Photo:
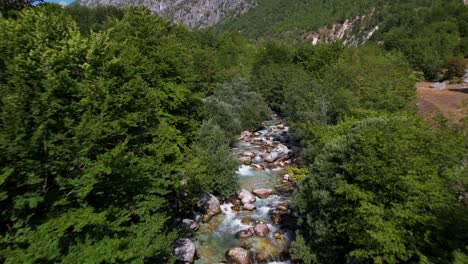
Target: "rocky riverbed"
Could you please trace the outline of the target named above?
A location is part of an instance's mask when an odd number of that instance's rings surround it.
[[[291,159],[294,152],[287,145],[289,127],[275,120],[265,122],[264,128],[255,132],[244,131],[232,151],[238,156],[240,165],[238,170],[240,190],[226,201],[221,202],[215,197],[209,194],[204,195],[198,205],[203,215],[196,219],[185,219],[183,223],[187,228],[195,231],[195,237],[191,239],[180,239],[176,245],[176,254],[180,260],[186,263],[193,262],[197,264],[228,263],[246,264],[261,263],[290,263],[288,259],[290,243],[293,239],[295,221],[290,208],[290,196],[295,186],[285,168],[293,163]]]

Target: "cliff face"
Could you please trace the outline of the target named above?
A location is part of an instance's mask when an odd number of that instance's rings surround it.
[[[78,0],[77,2],[82,5],[90,7],[95,7],[98,5],[110,5],[114,6],[133,5],[144,6],[153,12],[163,17],[170,19],[175,22],[184,24],[191,28],[205,28],[216,24],[226,18],[230,16],[238,15],[247,11],[255,6],[257,0]]]
[[[370,13],[352,18],[339,23],[335,23],[330,27],[325,26],[316,31],[307,32],[302,35],[302,39],[312,42],[314,45],[320,43],[337,41],[338,40],[343,42],[348,45],[357,45],[366,43],[379,29],[379,25],[373,20],[375,13],[373,9]]]

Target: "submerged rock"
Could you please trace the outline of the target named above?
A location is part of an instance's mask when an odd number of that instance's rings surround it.
[[[246,156],[241,157],[239,159],[240,163],[246,165],[250,165],[252,162],[251,158]]]
[[[219,201],[213,194],[204,194],[201,199],[198,203],[198,207],[199,207],[203,214],[202,221],[206,223],[207,222],[214,216],[220,213],[221,213],[220,203]]]
[[[255,219],[248,217],[246,217],[242,219],[241,222],[243,225],[249,225],[255,222]]]
[[[274,191],[272,189],[268,189],[262,188],[261,189],[257,189],[253,190],[253,194],[254,194],[259,197],[259,198],[264,199],[268,198],[270,195],[274,194]]]
[[[229,263],[236,264],[252,264],[253,262],[250,252],[245,249],[238,247],[234,248],[230,248],[226,253],[226,257]]]
[[[180,261],[184,262],[193,263],[195,255],[196,249],[194,242],[187,238],[183,238],[176,240],[174,244],[174,254],[177,258]]]

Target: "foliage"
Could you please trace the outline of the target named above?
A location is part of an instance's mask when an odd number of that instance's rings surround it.
[[[211,193],[225,198],[234,193],[238,190],[238,186],[237,181],[238,177],[236,170],[238,166],[238,161],[229,150],[229,141],[225,135],[223,130],[217,125],[213,121],[209,120],[204,122],[201,127],[194,143],[190,148],[189,155],[186,167],[187,183],[191,194],[197,197],[204,193]]]
[[[83,35],[88,35],[92,32],[98,32],[102,30],[105,26],[106,22],[111,19],[121,20],[125,12],[120,8],[112,6],[98,6],[94,8],[88,8],[88,7],[76,4],[71,4],[65,8],[65,12],[69,14],[77,23],[82,34]]]
[[[331,0],[327,1],[319,0],[304,1],[298,0],[262,0],[258,2],[257,6],[239,17],[234,17],[226,20],[216,27],[221,31],[235,31],[240,33],[249,38],[256,38],[275,35],[281,33],[298,30],[314,30],[324,25],[330,24],[337,21],[343,21],[347,18],[355,16],[376,5],[376,1],[366,0],[351,1],[341,0]]]
[[[14,11],[19,11],[23,9],[32,7],[44,3],[44,0],[2,0],[0,3],[0,13],[4,16],[12,16]]]
[[[260,127],[263,121],[267,119],[271,115],[271,111],[260,95],[253,90],[253,88],[242,79],[236,79],[230,82],[217,85],[213,94],[205,99],[206,115],[222,128],[226,133],[228,137],[234,140],[239,133],[243,130],[254,130]]]
[[[1,261],[7,263],[57,262],[124,263],[172,263],[171,243],[177,237],[171,217],[176,217],[172,207],[178,197],[188,143],[194,140],[203,111],[201,97],[196,91],[200,78],[195,69],[193,52],[202,47],[188,30],[152,15],[148,10],[128,7],[120,20],[110,20],[107,26],[98,33],[86,32],[82,35],[73,20],[58,5],[45,5],[38,8],[23,11],[14,19],[0,18],[0,161],[2,165],[0,181],[0,225]],[[228,160],[227,149],[223,132],[218,129],[214,137],[202,129],[197,139],[199,145],[215,140],[216,145],[211,145],[218,159]],[[234,177],[236,162],[227,162],[226,177],[231,177],[228,185],[210,185],[223,192],[236,186]],[[213,176],[220,171],[210,167],[206,170]]]
[[[301,182],[299,191],[295,197],[295,205],[301,216],[299,236],[293,247],[292,252],[296,258],[305,260],[306,263],[332,263],[350,261],[384,263],[430,261],[443,264],[450,256],[452,251],[464,248],[464,234],[467,225],[466,210],[457,200],[456,186],[467,180],[454,175],[452,170],[459,170],[464,150],[456,147],[462,138],[444,134],[436,135],[416,119],[402,116],[363,119],[355,123],[342,134],[327,143],[310,166],[311,175]]]
[[[411,72],[404,58],[398,53],[386,53],[377,48],[371,47],[355,49],[350,48],[342,55],[337,63],[329,68],[324,74],[322,84],[328,97],[328,118],[333,124],[338,120],[351,116],[358,117],[364,117],[370,115],[375,111],[397,112],[408,107],[411,102],[415,99],[415,91],[414,80],[411,79]]]
[[[463,77],[465,73],[466,63],[463,58],[455,58],[450,60],[446,63],[444,69],[445,67],[447,71],[445,77],[447,79],[459,78]]]

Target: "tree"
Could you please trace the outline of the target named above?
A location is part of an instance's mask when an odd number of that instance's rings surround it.
[[[0,4],[0,11],[4,16],[8,16],[11,11],[17,11],[30,7],[36,6],[44,3],[44,0],[3,0]]]
[[[295,197],[295,203],[300,215],[300,229],[292,253],[298,259],[304,258],[307,263],[339,263],[352,260],[362,262],[387,263],[429,261],[437,263],[446,263],[454,250],[464,250],[466,239],[466,229],[468,219],[465,208],[458,200],[457,187],[468,179],[455,177],[454,170],[459,172],[463,157],[463,149],[456,147],[463,139],[443,134],[437,135],[415,118],[402,116],[363,119],[357,122],[341,136],[329,141],[310,166],[311,175],[299,184],[299,191]]]
[[[189,193],[193,194],[197,198],[203,193],[210,193],[221,196],[225,198],[235,193],[238,189],[238,176],[236,172],[238,166],[238,162],[229,149],[229,138],[226,137],[222,129],[212,121],[209,120],[204,122],[201,126],[195,142],[190,148],[186,172],[186,178],[189,189]]]

